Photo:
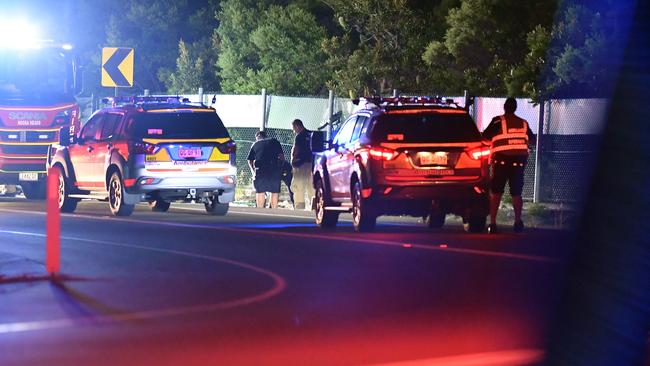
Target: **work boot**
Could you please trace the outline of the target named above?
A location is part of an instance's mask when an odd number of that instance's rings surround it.
[[[497,225],[495,224],[490,224],[488,227],[488,234],[497,234],[498,232]]]
[[[523,221],[517,221],[519,222],[515,222],[513,226],[514,231],[518,233],[522,232],[524,229],[524,225]]]

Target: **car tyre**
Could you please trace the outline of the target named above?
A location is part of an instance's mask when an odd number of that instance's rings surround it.
[[[156,200],[148,203],[152,211],[157,212],[166,212],[169,210],[171,203],[167,201],[161,200]]]
[[[46,189],[45,180],[35,182],[30,182],[20,183],[24,194],[27,199],[38,200],[44,200],[46,197]]]
[[[445,222],[446,217],[446,213],[442,211],[434,211],[429,214],[426,218],[425,222],[428,228],[433,229],[438,229],[443,227]]]
[[[465,220],[463,220],[463,226],[465,231],[473,233],[480,233],[485,230],[487,217],[485,216],[478,216],[474,215],[469,217]]]
[[[218,216],[225,216],[227,213],[229,209],[229,203],[220,203],[217,198],[210,198],[208,202],[205,202],[205,208],[207,213],[211,215]]]
[[[318,227],[323,228],[333,228],[337,225],[339,217],[339,212],[335,211],[330,211],[325,209],[326,206],[330,201],[325,190],[324,185],[321,179],[318,179],[316,183],[315,192],[315,214],[316,218],[315,220]]]
[[[353,225],[356,232],[363,232],[371,231],[375,228],[377,217],[368,200],[363,198],[361,192],[361,186],[358,181],[353,184],[351,195],[353,207],[352,208]]]
[[[58,206],[61,212],[71,213],[74,212],[77,206],[79,199],[69,197],[71,185],[68,177],[66,177],[65,172],[58,164],[55,168],[58,172]]]
[[[121,177],[118,172],[113,172],[110,178],[109,183],[109,197],[108,201],[111,212],[114,216],[129,216],[133,213],[135,205],[125,203],[124,197],[125,195],[124,185]]]

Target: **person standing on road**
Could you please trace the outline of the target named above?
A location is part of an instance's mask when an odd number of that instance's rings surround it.
[[[265,207],[266,196],[266,192],[270,193],[270,208],[277,208],[280,189],[281,175],[281,166],[284,156],[280,142],[274,138],[267,138],[266,131],[258,131],[256,134],[256,141],[251,148],[247,160],[253,176],[253,183],[256,193],[256,207]]]
[[[515,115],[517,103],[515,98],[509,97],[504,104],[504,115],[494,117],[489,125],[482,134],[483,138],[491,142],[492,178],[490,188],[490,223],[488,227],[488,233],[493,234],[497,233],[496,217],[506,183],[508,181],[515,215],[514,232],[523,232],[524,225],[521,217],[523,205],[522,193],[524,182],[524,175],[529,153],[528,147],[536,141],[535,136],[530,129],[527,121]]]
[[[312,184],[312,159],[311,140],[312,132],[305,128],[303,122],[299,119],[295,119],[292,123],[292,128],[295,134],[294,144],[291,153],[291,164],[293,168],[293,179],[291,188],[294,194],[294,205],[295,209],[303,209],[310,208],[311,204],[311,199],[314,194],[314,190]]]

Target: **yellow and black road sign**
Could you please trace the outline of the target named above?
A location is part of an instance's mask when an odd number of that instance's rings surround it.
[[[134,54],[134,48],[105,47],[102,50],[102,70],[101,85],[105,87],[133,87]]]

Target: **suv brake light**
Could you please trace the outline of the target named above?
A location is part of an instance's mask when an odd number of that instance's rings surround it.
[[[156,145],[145,142],[135,142],[133,145],[133,149],[135,154],[155,154],[159,149],[160,148]]]
[[[486,158],[490,155],[491,151],[489,147],[478,147],[480,148],[476,148],[469,151],[468,152],[469,155],[472,159],[477,160],[484,158]]]
[[[370,157],[376,160],[384,160],[389,161],[393,159],[399,155],[400,154],[396,151],[391,149],[378,147],[373,147],[369,149],[369,153]]]
[[[235,153],[236,151],[236,143],[231,140],[227,142],[220,145],[218,145],[218,148],[221,153],[226,154]]]

